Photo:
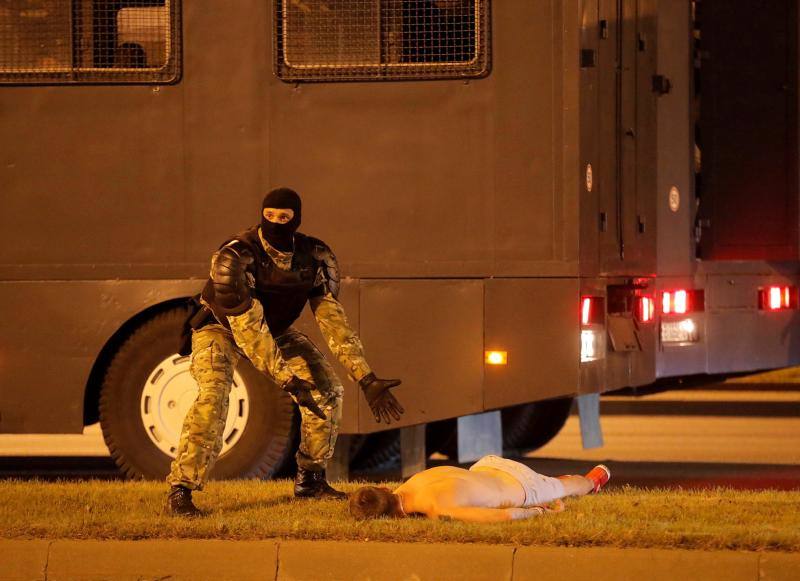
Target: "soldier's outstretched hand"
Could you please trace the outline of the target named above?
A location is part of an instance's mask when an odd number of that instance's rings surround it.
[[[392,417],[395,421],[400,420],[404,410],[397,399],[390,393],[390,389],[401,384],[401,381],[397,379],[386,380],[377,378],[373,372],[358,381],[374,416],[376,422],[380,423],[382,421],[390,425]]]
[[[283,389],[288,393],[292,395],[298,406],[306,408],[318,417],[323,420],[327,419],[325,414],[315,401],[311,392],[315,387],[313,384],[295,376],[283,385]]]

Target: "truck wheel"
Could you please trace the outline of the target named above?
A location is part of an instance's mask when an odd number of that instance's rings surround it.
[[[157,315],[142,324],[124,342],[113,358],[104,378],[100,395],[100,421],[105,441],[116,463],[124,474],[131,478],[165,479],[178,446],[182,422],[197,393],[197,386],[189,372],[189,357],[181,356],[176,352],[181,329],[187,315],[185,308],[176,308]],[[223,448],[210,476],[218,479],[248,477],[269,478],[285,463],[292,450],[292,441],[297,430],[291,399],[255,370],[246,359],[242,359],[235,372],[229,402],[229,410],[223,438]]]
[[[506,408],[501,411],[503,430],[503,447],[509,449],[537,449],[545,445],[557,435],[566,422],[570,413],[573,398],[568,397],[541,401]]]

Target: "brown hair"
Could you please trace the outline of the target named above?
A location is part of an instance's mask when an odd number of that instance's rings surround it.
[[[394,516],[398,513],[399,505],[398,499],[392,492],[385,488],[381,488],[370,486],[366,486],[359,489],[350,496],[349,503],[350,513],[357,519],[364,519],[375,518],[383,516]]]

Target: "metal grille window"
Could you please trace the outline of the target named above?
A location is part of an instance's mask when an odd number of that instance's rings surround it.
[[[0,83],[165,83],[175,81],[180,75],[179,0],[0,0]]]
[[[478,77],[487,74],[489,66],[488,43],[488,0],[276,0],[276,74],[283,80],[335,81],[342,80],[457,78]]]

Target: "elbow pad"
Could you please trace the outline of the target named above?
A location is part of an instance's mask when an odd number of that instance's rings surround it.
[[[329,247],[320,241],[313,249],[313,256],[319,263],[319,268],[315,282],[316,295],[322,296],[329,292],[334,298],[338,298],[340,283],[340,273],[337,259]]]
[[[213,289],[213,297],[214,306],[218,308],[221,313],[226,315],[236,315],[245,312],[250,306],[252,301],[246,275],[247,268],[253,261],[253,256],[249,251],[237,245],[229,245],[224,247],[212,256],[211,281]]]

